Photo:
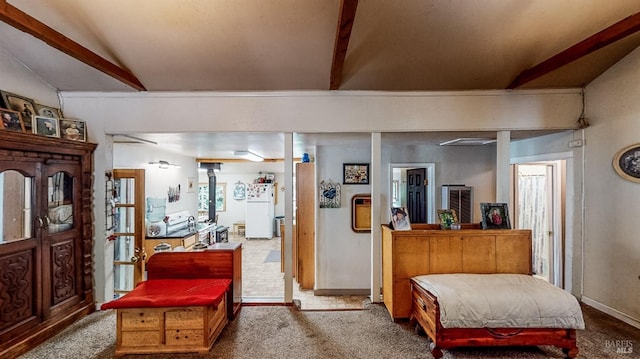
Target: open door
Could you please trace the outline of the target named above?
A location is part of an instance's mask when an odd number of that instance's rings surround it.
[[[139,282],[144,280],[146,254],[144,250],[145,230],[145,174],[144,169],[114,169],[113,174],[114,181],[113,192],[113,223],[115,240],[114,255],[114,292],[116,298],[132,290]]]

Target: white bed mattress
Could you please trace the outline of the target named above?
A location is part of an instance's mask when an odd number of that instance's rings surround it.
[[[573,295],[539,278],[520,274],[433,274],[413,277],[422,287],[437,297],[440,309],[440,321],[444,328],[557,328],[584,329],[584,321],[578,301]]]

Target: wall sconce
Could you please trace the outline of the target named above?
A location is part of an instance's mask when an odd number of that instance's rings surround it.
[[[234,151],[234,156],[240,157],[251,161],[260,162],[264,161],[264,158],[252,152],[248,151]]]
[[[175,168],[180,168],[180,165],[174,164],[169,163],[168,161],[160,160],[161,161],[153,162],[149,162],[149,164],[154,165],[158,165],[158,168],[162,169]]]

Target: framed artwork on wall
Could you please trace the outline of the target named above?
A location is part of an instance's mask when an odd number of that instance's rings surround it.
[[[507,203],[481,203],[482,222],[482,229],[511,229]]]
[[[343,166],[343,184],[369,184],[369,163],[344,163]]]
[[[246,185],[239,181],[238,182],[234,184],[233,199],[236,200],[244,200],[246,196]]]
[[[640,183],[640,143],[631,145],[622,149],[616,153],[613,159],[613,166],[617,174],[625,179],[633,182]]]

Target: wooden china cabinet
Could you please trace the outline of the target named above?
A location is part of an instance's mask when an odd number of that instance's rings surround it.
[[[93,230],[92,215],[93,205],[92,160],[95,144],[58,139],[23,133],[0,130],[0,236],[0,358],[13,358],[25,352],[61,331],[65,327],[95,310],[93,287]]]

